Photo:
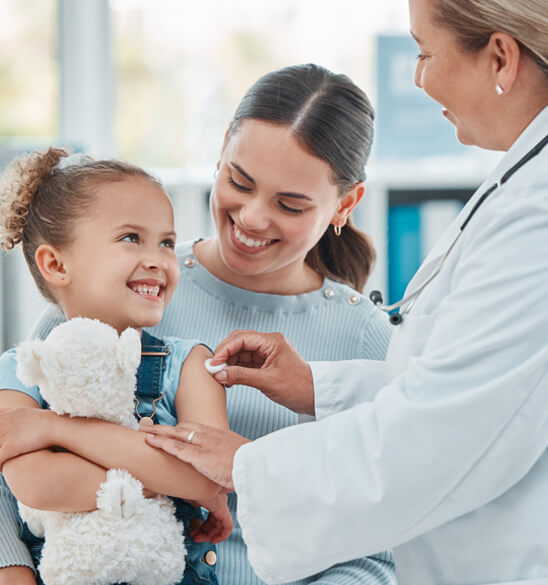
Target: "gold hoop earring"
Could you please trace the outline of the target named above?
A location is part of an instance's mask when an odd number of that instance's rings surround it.
[[[340,225],[336,225],[335,227],[334,225],[334,232],[336,236],[340,236],[342,231],[342,227]]]

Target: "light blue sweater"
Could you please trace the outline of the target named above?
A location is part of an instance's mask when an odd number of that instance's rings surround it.
[[[185,338],[197,338],[213,348],[234,329],[250,329],[282,332],[307,360],[335,360],[361,358],[384,359],[390,335],[390,327],[385,316],[366,299],[345,285],[326,279],[322,288],[316,291],[296,296],[269,295],[240,289],[218,280],[197,262],[192,252],[192,241],[176,246],[181,266],[180,282],[161,323],[151,332],[159,337],[169,335]],[[256,389],[235,385],[227,390],[227,406],[230,425],[233,430],[252,439],[299,422],[296,414],[272,402]],[[377,556],[360,559],[333,567],[321,574],[301,582],[336,585],[384,585],[397,583],[390,552],[382,552]],[[220,585],[257,585],[262,583],[255,575],[248,562],[240,528],[235,519],[235,528],[228,540],[218,545],[218,562],[217,573]],[[19,565],[32,566],[29,555],[14,537],[14,519],[16,512],[11,496],[0,484],[0,566]],[[63,319],[58,310],[54,308],[48,310],[37,326],[33,335],[43,337]],[[231,493],[228,503],[235,517],[236,495]]]

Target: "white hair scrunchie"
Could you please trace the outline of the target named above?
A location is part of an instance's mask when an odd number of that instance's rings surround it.
[[[63,170],[71,166],[82,166],[94,160],[90,156],[83,153],[73,153],[68,156],[61,158],[59,162],[52,170]]]

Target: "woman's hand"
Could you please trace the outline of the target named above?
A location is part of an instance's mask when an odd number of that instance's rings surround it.
[[[223,488],[226,492],[233,491],[232,474],[233,461],[235,453],[240,446],[250,441],[236,433],[190,422],[182,422],[174,427],[170,426],[156,425],[149,427],[143,427],[142,431],[147,433],[146,440],[148,444],[161,449],[185,462],[189,463],[199,472],[207,478]]]
[[[23,407],[0,409],[0,469],[6,461],[23,454],[46,448],[51,446],[51,437],[52,425],[57,415],[53,412],[37,408]]]
[[[225,385],[243,384],[259,389],[270,399],[298,413],[314,415],[314,389],[312,373],[308,364],[281,333],[263,333],[251,331],[233,331],[216,349],[211,364],[216,365],[226,362],[228,366],[214,376],[220,382]]]

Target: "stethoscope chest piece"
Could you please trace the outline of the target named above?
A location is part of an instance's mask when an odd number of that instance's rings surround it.
[[[386,307],[383,303],[383,298],[382,294],[379,290],[375,290],[370,293],[369,298],[374,304],[382,310],[386,311]],[[393,312],[389,314],[389,320],[390,324],[396,326],[401,324],[403,320],[403,316],[398,312]],[[392,310],[391,308],[387,310]]]

